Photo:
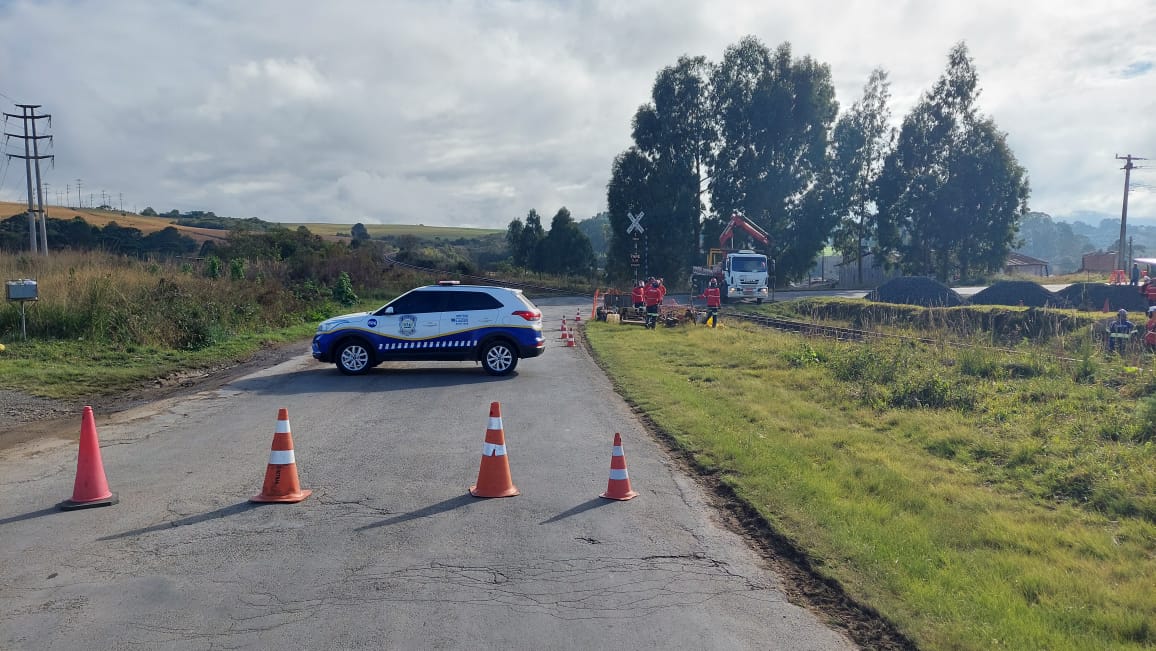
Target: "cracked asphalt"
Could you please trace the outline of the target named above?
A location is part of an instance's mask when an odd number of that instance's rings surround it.
[[[815,613],[787,601],[780,581],[742,537],[724,526],[698,484],[684,474],[616,394],[583,347],[564,348],[557,332],[562,315],[572,320],[577,303],[543,299],[549,346],[542,358],[523,360],[514,376],[492,379],[471,363],[385,364],[364,377],[346,377],[303,352],[288,361],[217,387],[111,414],[96,414],[106,477],[121,503],[111,507],[59,513],[54,504],[71,496],[76,466],[76,434],[26,441],[8,451],[0,461],[0,649],[232,649],[237,648],[388,649],[849,649],[855,646]],[[254,505],[246,500],[260,491],[279,407],[288,409],[301,484],[315,493],[299,505]],[[500,403],[511,472],[521,496],[490,500],[471,498],[492,400]],[[626,503],[604,500],[614,432],[622,433],[632,486],[641,496]]]

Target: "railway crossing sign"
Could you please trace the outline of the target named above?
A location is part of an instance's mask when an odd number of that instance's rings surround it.
[[[645,231],[641,225],[641,221],[645,213],[641,212],[636,216],[628,212],[627,215],[631,223],[626,230],[627,234],[634,233],[642,234]]]

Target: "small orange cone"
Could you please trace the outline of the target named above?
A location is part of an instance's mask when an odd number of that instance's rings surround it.
[[[560,336],[560,340],[564,342],[569,336],[569,332],[566,326],[564,320],[563,322]]]
[[[1109,299],[1106,298],[1102,309],[1102,312],[1107,313],[1111,311],[1110,308]]]
[[[268,466],[261,494],[250,498],[249,502],[260,503],[295,503],[305,500],[313,491],[300,488],[296,465],[290,426],[286,408],[279,408],[278,420],[272,444]]]
[[[567,330],[566,325],[566,318],[564,315],[562,318],[561,328],[560,331],[564,332]]]
[[[573,332],[568,332],[567,334],[566,347],[575,347],[576,345],[575,338]]]
[[[576,308],[576,313],[575,322],[580,322],[581,320],[580,308]]]
[[[513,485],[507,457],[499,402],[491,402],[489,425],[486,431],[482,457],[477,483],[469,488],[469,492],[475,497],[492,498],[517,496],[521,492]]]
[[[76,474],[73,497],[58,504],[61,510],[72,510],[113,505],[119,502],[117,495],[109,490],[102,462],[92,406],[84,406],[83,413]]]
[[[614,442],[609,479],[607,489],[600,497],[609,499],[625,501],[638,496],[637,492],[633,491],[629,480],[620,433],[615,433]]]

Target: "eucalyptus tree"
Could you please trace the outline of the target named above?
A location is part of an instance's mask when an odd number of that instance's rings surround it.
[[[793,58],[789,42],[782,44],[773,53],[755,37],[747,37],[727,49],[711,80],[713,110],[718,121],[720,142],[713,160],[710,196],[716,221],[726,221],[732,212],[738,211],[770,233],[781,277],[797,277],[805,273],[824,244],[838,216],[823,206],[830,204],[822,194],[831,190],[827,140],[838,111],[829,67],[808,57]]]
[[[549,231],[541,243],[539,256],[541,271],[557,274],[566,274],[587,275],[594,271],[595,259],[590,240],[579,228],[568,209],[563,206],[553,217]]]
[[[878,249],[883,255],[892,257],[904,272],[914,274],[933,273],[943,281],[958,273],[962,276],[1000,269],[1015,239],[1019,219],[1026,213],[1029,188],[1026,174],[993,121],[979,113],[975,102],[979,94],[978,77],[964,42],[951,48],[945,73],[904,119],[895,147],[886,160],[878,185]]]
[[[682,56],[676,63],[661,70],[657,75],[651,91],[652,101],[639,107],[633,119],[633,137],[636,155],[644,157],[648,163],[645,181],[649,198],[646,204],[637,206],[646,216],[644,239],[649,253],[650,271],[676,282],[686,276],[692,263],[696,262],[703,209],[702,190],[708,165],[717,135],[710,104],[709,82],[713,67],[704,57]],[[631,239],[622,229],[614,229],[611,237]]]
[[[862,278],[863,255],[868,251],[867,244],[875,240],[875,200],[876,184],[895,136],[895,129],[890,126],[890,83],[886,72],[878,67],[871,72],[862,96],[838,119],[833,130],[831,152],[831,189],[827,208],[841,216],[833,234],[834,244],[846,260],[856,260],[858,265],[858,278]]]

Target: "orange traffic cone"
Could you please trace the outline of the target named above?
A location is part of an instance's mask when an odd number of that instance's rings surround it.
[[[576,313],[575,322],[580,322],[581,320],[580,308],[576,308]]]
[[[489,426],[486,431],[482,457],[477,483],[468,489],[472,496],[488,498],[507,497],[519,495],[520,491],[513,485],[507,457],[499,402],[491,402]]]
[[[1102,309],[1102,312],[1107,313],[1111,311],[1110,308],[1109,299],[1106,298]]]
[[[300,488],[296,465],[290,426],[286,408],[279,408],[278,420],[272,444],[268,466],[261,494],[250,498],[249,502],[260,503],[295,503],[305,500],[313,491]]]
[[[567,333],[566,347],[575,347],[576,343],[575,341],[575,337],[572,331]]]
[[[569,332],[565,324],[564,320],[561,329],[560,340],[564,342],[569,336]]]
[[[566,325],[566,318],[564,315],[562,318],[561,331],[564,332],[567,330]]]
[[[118,496],[110,491],[103,467],[92,407],[86,405],[83,410],[76,474],[73,497],[58,504],[58,508],[65,511],[113,505],[118,503]]]
[[[615,433],[610,472],[607,489],[600,497],[615,500],[630,500],[639,494],[632,490],[628,475],[620,433]]]

